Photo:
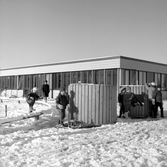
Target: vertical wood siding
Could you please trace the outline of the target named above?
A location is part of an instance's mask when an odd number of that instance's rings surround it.
[[[75,116],[76,120],[81,121],[87,123],[93,123],[97,125],[108,124],[115,123],[117,119],[116,98],[116,87],[112,86],[101,85],[93,84],[70,84],[68,87],[68,92],[70,96],[71,113],[71,117],[74,118]]]

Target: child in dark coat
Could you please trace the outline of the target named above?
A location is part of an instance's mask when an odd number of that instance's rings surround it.
[[[49,84],[47,83],[47,79],[44,84],[42,86],[43,97],[45,101],[46,102],[47,102],[47,98],[48,98],[50,90]]]
[[[163,118],[164,117],[163,108],[163,102],[161,88],[159,84],[157,87],[157,88],[153,93],[153,98],[155,102],[155,106],[154,117],[157,117],[158,107],[160,108],[161,112],[161,117]]]
[[[27,104],[28,102],[29,107],[29,111],[30,113],[35,110],[33,107],[35,103],[35,101],[39,99],[39,97],[37,93],[38,90],[35,86],[32,90],[32,92],[28,93],[26,100]]]
[[[69,99],[67,94],[66,93],[65,88],[61,88],[60,91],[59,95],[56,97],[56,109],[58,110],[60,118],[59,121],[59,123],[62,127],[64,125],[63,121],[65,117],[65,112],[66,108],[69,103]]]
[[[118,95],[118,101],[120,108],[120,113],[118,118],[125,117],[123,116],[125,112],[125,110],[123,100],[124,97],[123,97],[125,93],[126,89],[125,87],[121,87],[120,89],[120,93]]]

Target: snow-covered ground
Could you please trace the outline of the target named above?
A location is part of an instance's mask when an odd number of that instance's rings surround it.
[[[42,110],[46,110],[45,114],[41,115],[39,122],[34,122],[33,118],[1,125],[0,128],[0,167],[148,167],[146,166],[155,167],[167,167],[167,118],[157,120],[141,119],[127,119],[118,119],[118,123],[111,125],[104,125],[98,128],[84,129],[56,128],[55,126],[58,121],[58,113],[53,118],[51,114],[54,110],[54,102],[50,102],[52,108],[47,110],[48,106],[37,104],[35,106],[36,111]],[[20,104],[16,101],[14,102],[6,102],[0,103],[0,119],[4,119],[4,105],[7,104],[8,108],[8,116],[10,117],[28,113],[28,107],[26,103],[22,102]],[[165,115],[167,117],[167,103],[164,103]]]

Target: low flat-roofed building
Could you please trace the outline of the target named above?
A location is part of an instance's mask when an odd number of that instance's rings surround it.
[[[3,68],[0,69],[0,88],[1,90],[7,87],[8,91],[13,92],[19,96],[23,95],[25,90],[30,90],[35,86],[39,88],[39,92],[41,95],[41,87],[45,80],[48,80],[49,85],[51,90],[50,97],[54,99],[59,88],[63,86],[67,87],[71,83],[77,83],[79,82],[84,83],[88,83],[110,85],[115,85],[118,89],[120,85],[144,85],[145,83],[154,82],[157,84],[161,85],[162,89],[166,91],[167,85],[167,65],[165,64],[148,61],[121,56],[113,56],[111,57],[106,57],[87,59],[73,61],[52,63],[53,64],[42,64],[30,66],[23,67]]]

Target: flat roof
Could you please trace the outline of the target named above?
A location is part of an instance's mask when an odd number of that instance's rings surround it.
[[[131,60],[141,62],[154,64],[157,65],[166,66],[167,68],[167,64],[159,63],[151,61],[139,59],[130,57],[122,56],[110,56],[106,57],[101,57],[93,58],[81,59],[77,60],[65,61],[52,63],[44,64],[31,65],[25,66],[14,67],[6,68],[1,68],[0,71],[6,70],[10,70],[23,69],[28,68],[41,67],[48,66],[68,64],[75,64],[83,62],[92,62],[104,60],[118,59],[122,60],[120,59]]]

